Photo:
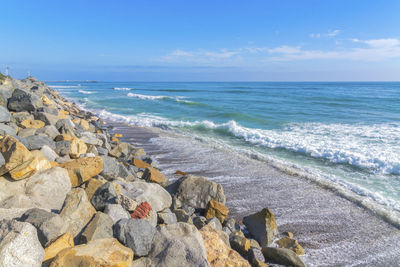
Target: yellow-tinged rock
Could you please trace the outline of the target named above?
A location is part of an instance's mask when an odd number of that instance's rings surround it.
[[[63,114],[67,115],[71,114],[67,111],[65,110],[59,110],[59,112],[63,113]]]
[[[60,165],[58,163],[54,161],[51,161],[49,162],[52,167],[57,167]]]
[[[115,238],[108,238],[106,239],[98,239],[91,241],[86,244],[76,246],[72,248],[68,248],[63,250],[55,257],[50,266],[51,267],[79,266],[92,267],[130,267],[133,260],[133,251],[119,243]]]
[[[75,118],[77,119],[71,120],[76,124],[78,124],[82,126],[85,130],[89,131],[90,129],[90,127],[88,121],[87,121],[83,119]]]
[[[43,94],[41,98],[43,103],[44,104],[48,106],[53,107],[54,105],[54,104],[47,96]]]
[[[167,178],[158,170],[152,167],[148,167],[145,171],[142,176],[143,179],[147,181],[157,183],[163,186],[165,186],[167,183]]]
[[[87,151],[87,145],[80,139],[76,137],[72,137],[72,138],[70,141],[70,147],[69,156],[72,158],[80,158],[78,157],[82,154],[85,154]]]
[[[114,137],[118,138],[122,138],[124,136],[121,134],[117,133],[113,135],[115,136]]]
[[[42,153],[42,152],[38,150],[33,150],[35,151],[31,151],[31,152],[34,157],[35,158],[33,162],[36,164],[36,170],[39,171],[40,169],[40,171],[52,168],[53,167],[52,165]]]
[[[56,239],[49,244],[45,249],[45,255],[43,260],[44,262],[50,260],[55,257],[58,253],[64,249],[74,247],[74,238],[72,234],[68,232],[67,232]]]
[[[200,230],[203,239],[208,261],[209,261],[211,266],[219,267],[219,266],[242,267],[249,267],[251,266],[248,261],[241,257],[239,253],[229,247],[225,243],[220,237],[218,233],[215,229],[210,228],[206,228],[206,230]]]
[[[20,125],[23,128],[33,128],[37,129],[41,128],[45,126],[45,123],[43,121],[39,120],[25,119],[27,120],[22,121]]]
[[[212,200],[210,200],[206,208],[206,210],[205,217],[208,219],[215,217],[221,221],[221,223],[223,223],[228,215],[229,211],[229,209],[222,203]]]
[[[101,134],[103,132],[101,130],[97,130],[97,133]]]
[[[87,181],[85,191],[89,200],[90,200],[93,195],[99,187],[105,183],[106,183],[106,181],[93,178],[92,178]]]
[[[56,142],[61,141],[71,141],[73,137],[71,135],[67,134],[59,134],[61,135],[57,135],[55,138],[55,139]]]
[[[148,168],[150,167],[151,169],[151,165],[137,158],[134,158],[132,161],[133,165],[139,168]]]
[[[68,114],[66,114],[62,111],[64,110],[58,110],[58,119],[64,119],[68,118]]]
[[[288,237],[284,237],[277,241],[277,245],[278,243],[279,247],[289,249],[293,251],[298,255],[304,255],[305,253],[304,249],[303,248],[298,242],[297,240]]]
[[[78,186],[85,182],[91,178],[97,175],[102,171],[103,167],[102,157],[87,157],[73,160],[63,163],[58,166],[67,169],[70,178],[71,184],[74,187]]]
[[[26,148],[23,144],[13,137],[7,135],[0,141],[0,151],[5,159],[5,163],[0,169],[0,175],[5,175],[3,174],[9,173],[12,179],[16,180],[20,180],[29,177],[39,170],[42,163],[39,159]]]
[[[115,137],[112,137],[112,141],[117,142],[119,142],[119,139]]]

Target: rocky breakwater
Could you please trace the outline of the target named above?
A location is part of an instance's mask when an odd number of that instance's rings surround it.
[[[118,134],[111,135],[110,130],[102,119],[89,112],[82,111],[74,104],[69,102],[43,83],[32,77],[22,80],[2,76],[0,85],[0,266],[215,266],[267,266],[268,262],[289,266],[305,266],[299,256],[305,252],[289,232],[281,239],[273,213],[268,208],[244,218],[242,224],[230,218],[222,186],[205,178],[177,172],[177,179],[172,182],[168,180],[142,149],[120,141]]]

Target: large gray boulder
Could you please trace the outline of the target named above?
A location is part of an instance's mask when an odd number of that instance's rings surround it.
[[[153,210],[157,212],[161,211],[170,207],[172,203],[172,199],[170,194],[161,186],[155,183],[149,183],[138,181],[128,183],[119,181],[114,181],[121,185],[121,194],[137,202],[137,203],[148,202]]]
[[[106,214],[110,216],[110,217],[113,221],[115,223],[122,219],[128,219],[131,217],[129,213],[119,204],[108,204],[105,206],[104,213]]]
[[[7,107],[8,100],[11,96],[11,93],[10,92],[6,90],[0,89],[0,106]]]
[[[48,146],[46,145],[44,145],[40,150],[44,157],[45,157],[50,161],[55,161],[58,156],[56,152]]]
[[[120,242],[133,250],[135,256],[144,256],[148,254],[151,248],[153,237],[156,231],[154,226],[151,225],[147,220],[135,219],[123,219],[117,222],[114,227],[114,233],[117,238]]]
[[[34,117],[36,120],[40,120],[44,122],[47,125],[55,125],[57,123],[58,119],[58,115],[54,115],[49,113],[41,112],[36,112],[34,115]]]
[[[271,244],[278,236],[278,232],[277,225],[274,215],[270,209],[264,207],[264,209],[256,213],[247,216],[243,218],[243,222],[246,226],[248,230],[255,238],[261,246],[267,246]]]
[[[151,249],[148,258],[150,258],[152,262],[155,266],[192,266],[205,267],[210,265],[207,259],[206,252],[201,234],[194,225],[180,222],[179,223],[158,227],[158,229],[154,236]]]
[[[221,203],[225,204],[226,200],[223,189],[222,185],[209,180],[204,177],[192,176],[188,176],[181,178],[178,182],[178,187],[175,195],[176,197],[176,207],[181,207],[185,205],[190,206],[194,208],[198,208],[205,209],[210,200],[214,200]]]
[[[2,123],[0,123],[0,134],[1,136],[8,135],[15,136],[16,134],[16,128],[10,126]]]
[[[15,112],[13,115],[14,118],[17,123],[19,124],[26,120],[32,120],[34,119],[33,114],[32,116],[29,112],[23,111],[19,112]]]
[[[2,220],[0,223],[0,266],[15,267],[26,266],[35,267],[39,267],[42,265],[42,261],[44,257],[44,251],[38,239],[35,227],[28,223],[22,222]]]
[[[106,205],[109,204],[116,204],[118,195],[117,194],[113,184],[110,182],[106,182],[106,183],[100,186],[95,192],[91,198],[90,201],[94,208],[99,211],[103,211]]]
[[[0,107],[0,122],[5,123],[10,122],[11,116],[10,112],[5,108],[1,106]]]
[[[37,96],[36,95],[24,90],[19,89],[15,89],[11,97],[8,101],[8,109],[11,111],[17,111],[15,112],[24,111],[28,111],[32,112],[39,108],[43,106],[42,100]]]
[[[71,142],[67,140],[63,140],[61,141],[55,142],[55,147],[56,145],[55,151],[58,155],[63,156],[69,155],[70,148],[71,144]]]
[[[48,136],[50,139],[54,140],[57,135],[59,135],[59,132],[54,125],[47,125],[41,128],[36,131],[36,134],[41,135],[39,134],[43,135],[43,134]]]
[[[64,233],[63,229],[64,223],[62,219],[58,214],[46,211],[38,208],[34,208],[27,211],[21,216],[20,221],[27,222],[31,224],[36,227],[38,235],[39,240],[42,246],[45,247],[54,239]]]
[[[289,249],[284,248],[266,247],[262,247],[262,252],[267,262],[271,262],[286,266],[299,267],[307,267],[304,263],[296,253]]]
[[[82,133],[81,134],[80,139],[87,144],[90,145],[102,146],[103,142],[103,141],[97,138],[96,134],[89,132],[84,132]]]
[[[112,219],[106,214],[101,212],[97,212],[94,216],[93,218],[85,228],[85,229],[81,235],[81,239],[80,237],[82,243],[87,243],[90,241],[98,239],[108,238],[112,238],[113,236],[113,225],[114,223]]]
[[[43,135],[32,135],[34,136],[29,136],[25,138],[28,144],[27,148],[30,150],[39,150],[44,146],[46,145],[47,146],[54,150],[56,149],[56,146],[54,141],[47,136]]]
[[[113,158],[108,156],[101,156],[101,157],[103,161],[103,171],[99,174],[108,180],[112,180],[115,179],[119,177],[124,178],[131,176],[131,173],[127,170],[125,166]]]

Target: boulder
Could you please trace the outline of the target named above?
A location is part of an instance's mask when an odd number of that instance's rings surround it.
[[[62,219],[58,214],[46,211],[38,208],[34,208],[27,211],[21,216],[20,221],[27,222],[33,225],[37,230],[38,238],[40,242],[43,247],[47,246],[51,241],[59,236],[64,233],[63,229],[64,223]]]
[[[32,112],[39,108],[43,106],[43,104],[40,98],[34,94],[31,93],[27,91],[19,89],[15,89],[12,94],[11,98],[8,100],[8,104],[7,106],[10,111],[17,111],[15,112],[24,111],[28,111]]]
[[[47,145],[48,146],[52,149],[56,149],[55,142],[47,136],[41,135],[35,135],[31,136],[25,137],[28,144],[27,148],[32,151],[33,150],[40,150],[43,146]]]
[[[39,129],[45,126],[45,123],[43,121],[37,120],[27,119],[20,123],[20,127],[23,128],[32,128]]]
[[[291,250],[284,248],[267,247],[263,247],[262,252],[267,262],[271,262],[286,266],[300,267],[304,267],[306,266],[304,263],[296,253]]]
[[[83,243],[87,243],[93,240],[107,238],[112,238],[113,236],[113,225],[114,223],[112,219],[106,214],[101,212],[97,212],[94,216],[93,218],[86,227],[81,236],[81,242]]]
[[[20,142],[16,139],[10,136],[5,136],[0,143],[0,151],[4,158],[6,163],[0,168],[0,175],[5,175],[3,174],[9,173],[12,179],[16,180],[20,180],[28,177],[32,175],[37,171],[49,167],[43,165],[37,157],[33,154]]]
[[[101,156],[101,157],[103,161],[103,169],[101,173],[101,175],[105,178],[109,180],[111,180],[115,179],[119,177],[124,178],[126,178],[131,175],[124,165],[120,163],[113,158],[108,156]]]
[[[85,184],[85,188],[84,188],[89,200],[91,200],[91,199],[93,195],[100,186],[106,183],[106,180],[102,180],[94,178],[90,178]]]
[[[0,106],[0,121],[1,123],[5,123],[10,122],[11,116],[10,112],[5,108],[2,106]]]
[[[33,120],[34,118],[34,116],[28,112],[24,111],[20,112],[15,112],[14,111],[13,116],[17,124],[19,124],[26,120]]]
[[[153,238],[151,249],[148,256],[155,266],[194,266],[205,267],[210,265],[207,259],[207,256],[202,237],[200,233],[195,226],[188,224],[179,222],[179,223],[168,225],[158,227],[158,228]]]
[[[88,145],[91,145],[102,146],[103,143],[104,142],[97,138],[97,137],[94,133],[88,132],[83,132],[80,137],[80,139]]]
[[[200,208],[205,209],[210,200],[214,200],[223,204],[225,204],[225,200],[226,201],[222,186],[212,181],[210,181],[203,177],[189,176],[181,178],[178,182],[179,184],[176,194],[176,203],[178,207],[185,205],[190,206],[194,208]]]
[[[56,239],[49,244],[45,249],[45,255],[43,261],[44,263],[48,264],[58,253],[64,249],[73,247],[74,246],[74,242],[73,237],[71,233],[67,232]]]
[[[264,209],[254,214],[249,215],[243,218],[243,222],[246,226],[248,230],[254,237],[259,243],[262,247],[270,245],[278,235],[278,231],[276,221],[274,215],[270,209],[264,207]]]
[[[48,161],[55,161],[58,156],[56,152],[48,146],[46,145],[44,145],[40,150],[40,151],[43,155]]]
[[[118,196],[114,187],[112,183],[110,182],[106,182],[106,183],[100,186],[95,192],[90,200],[90,201],[95,209],[99,211],[103,211],[106,205],[109,204],[116,204]]]
[[[78,157],[82,154],[85,154],[87,151],[87,145],[81,140],[79,138],[73,137],[70,141],[70,147],[69,156],[72,158],[80,158]]]
[[[149,164],[145,162],[138,158],[133,158],[132,163],[135,166],[139,168],[143,168],[143,169],[147,168],[151,168],[152,166]]]
[[[58,119],[57,113],[55,114],[53,114],[45,112],[37,112],[34,114],[34,118],[37,120],[43,121],[45,124],[46,125],[55,125],[57,123]]]
[[[2,123],[0,123],[0,135],[3,136],[8,135],[15,136],[16,134],[16,128],[10,126]]]
[[[19,129],[18,134],[19,137],[25,138],[29,136],[35,135],[37,131],[37,129],[33,128],[28,128],[24,129]]]
[[[0,223],[0,266],[25,266],[40,267],[44,256],[44,251],[38,239],[35,227],[28,223],[24,222],[2,220]]]
[[[184,209],[176,209],[173,211],[176,216],[178,222],[182,222],[191,224],[193,223],[192,218]]]
[[[281,248],[285,248],[289,249],[293,251],[298,255],[304,255],[305,253],[304,249],[303,248],[298,242],[297,240],[288,237],[284,237],[277,241],[277,243]]]
[[[114,227],[114,233],[117,238],[120,242],[133,250],[136,256],[146,256],[149,252],[151,248],[153,237],[155,233],[155,227],[150,224],[147,220],[135,219],[122,219],[116,223]]]
[[[208,220],[207,219],[207,223],[206,225],[213,228],[217,230],[222,230],[222,225],[220,221],[216,218],[212,218]]]
[[[167,178],[158,170],[154,168],[150,167],[151,168],[146,168],[144,174],[143,172],[142,179],[143,179],[149,182],[157,183],[163,186],[166,186],[167,182]]]
[[[117,223],[119,220],[124,219],[128,219],[130,218],[130,214],[119,204],[107,204],[104,210],[104,213],[110,216],[114,223]]]
[[[133,260],[133,253],[131,249],[125,247],[113,238],[108,238],[104,239],[99,239],[91,241],[89,243],[65,249],[58,253],[51,263],[50,267],[79,266],[102,266],[106,267],[107,266],[130,267]]]
[[[54,125],[47,125],[37,130],[36,133],[42,135],[47,135],[50,139],[54,140],[59,134],[58,130],[56,129]]]
[[[199,230],[204,227],[207,223],[207,219],[203,216],[197,216],[193,218],[193,223]]]
[[[130,153],[133,148],[133,146],[127,143],[123,142],[121,142],[110,151],[109,150],[109,155],[110,155],[117,158],[124,157],[122,158],[128,157]]]
[[[64,156],[68,156],[69,158],[70,145],[71,145],[70,141],[64,140],[60,141],[58,141],[55,143],[56,147],[55,152],[59,155],[63,157]]]
[[[42,101],[44,105],[52,107],[53,105],[54,107],[54,104],[44,93],[41,98]]]
[[[221,221],[221,223],[223,223],[228,215],[229,211],[227,207],[223,204],[219,202],[212,200],[210,200],[207,206],[205,216],[208,219],[215,217]]]
[[[216,230],[210,229],[200,230],[203,240],[207,255],[207,258],[211,266],[226,266],[249,267],[251,266],[248,261],[241,257],[239,253],[235,251],[225,244],[225,243],[220,237]]]
[[[250,248],[248,252],[248,258],[249,262],[253,264],[254,265],[258,264],[256,263],[259,262],[263,263],[265,262],[265,258],[263,254],[262,253],[261,249],[254,248]]]
[[[64,168],[68,171],[72,187],[75,187],[80,185],[91,178],[97,175],[102,171],[103,165],[102,159],[99,157],[88,157],[84,158],[76,159],[60,164],[60,167]]]
[[[135,201],[139,203],[145,202],[149,202],[150,205],[155,212],[158,212],[170,207],[172,203],[172,199],[170,195],[164,188],[157,184],[153,183],[149,183],[137,181],[131,183],[127,183],[118,181],[116,183],[120,184],[122,188],[121,191],[121,195],[124,195]]]
[[[9,98],[11,97],[11,93],[10,92],[6,90],[0,89],[0,106],[5,107],[7,107],[7,103]],[[1,85],[1,80],[0,83]]]
[[[62,208],[65,199],[67,195],[71,189],[71,184],[69,179],[68,172],[64,169],[57,167],[53,167],[53,168],[43,171],[37,173],[28,179],[25,186],[25,193],[31,200],[34,203],[39,207],[46,209],[53,210],[57,212]]]
[[[157,213],[158,223],[161,224],[172,224],[177,223],[177,218],[175,214],[169,209],[166,209],[162,211]]]
[[[236,235],[231,235],[229,239],[231,247],[242,255],[245,256],[247,255],[248,251],[250,248],[250,241],[246,238],[244,236]]]
[[[76,188],[71,190],[71,191],[67,196],[60,214],[66,225],[66,231],[71,233],[74,237],[78,235],[81,231],[88,223],[96,212],[94,208],[90,203],[84,190],[80,188]]]

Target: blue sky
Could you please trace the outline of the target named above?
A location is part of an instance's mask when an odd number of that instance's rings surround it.
[[[10,73],[17,77],[24,77],[29,69],[39,79],[51,80],[79,79],[136,81],[297,81],[400,80],[400,0],[374,1],[370,0],[300,1],[281,0],[273,1],[173,1],[93,1],[21,1],[15,1],[2,1],[1,6],[0,68],[3,72],[6,65],[10,66]]]

